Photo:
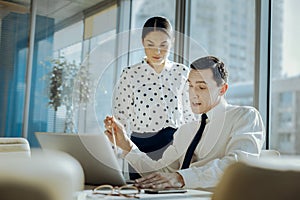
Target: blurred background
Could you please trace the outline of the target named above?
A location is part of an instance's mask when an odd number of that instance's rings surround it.
[[[141,61],[144,55],[141,42],[140,31],[146,19],[155,15],[161,15],[169,18],[177,34],[170,58],[188,65],[196,58],[208,54],[215,55],[223,59],[230,71],[230,86],[227,96],[229,103],[255,106],[262,114],[268,135],[265,147],[279,150],[283,154],[291,155],[300,154],[300,72],[299,41],[300,29],[298,25],[300,2],[295,0],[155,0],[15,0],[11,1],[0,1],[0,107],[0,137],[26,137],[32,147],[39,146],[33,132],[63,132],[68,111],[67,105],[60,105],[56,110],[49,105],[49,78],[53,73],[53,63],[48,60],[62,57],[79,68],[83,66],[89,73],[85,80],[90,90],[85,89],[89,102],[72,110],[76,132],[84,133],[101,132],[103,118],[111,112],[111,97],[114,86],[123,68],[131,64]]]

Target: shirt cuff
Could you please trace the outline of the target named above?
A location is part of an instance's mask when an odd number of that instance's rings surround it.
[[[130,151],[129,152],[125,151],[122,152],[122,158],[128,160],[128,161],[132,160],[132,158],[136,157],[136,155],[139,151],[140,153],[140,151],[136,145],[134,143]]]
[[[179,173],[182,177],[184,181],[184,188],[196,188],[200,186],[197,186],[198,178],[197,172],[196,174],[192,168],[188,168],[186,169],[177,171],[177,173]]]

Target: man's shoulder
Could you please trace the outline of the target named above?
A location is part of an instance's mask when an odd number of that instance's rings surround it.
[[[248,111],[256,111],[258,110],[254,107],[249,105],[236,105],[228,104],[227,107],[227,109],[232,110],[241,111],[241,112],[245,111],[243,112]]]
[[[238,105],[234,105],[228,104],[226,108],[226,112],[229,114],[231,113],[238,116],[251,115],[260,115],[259,111],[254,107],[253,106],[243,105],[244,106]]]

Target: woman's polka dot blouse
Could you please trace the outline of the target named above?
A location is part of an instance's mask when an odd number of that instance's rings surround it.
[[[194,120],[194,116],[191,111],[188,100],[188,95],[186,87],[186,82],[188,74],[188,68],[184,65],[168,61],[161,73],[156,73],[154,69],[144,61],[142,62],[124,69],[118,83],[115,88],[113,99],[113,115],[128,129],[133,132],[143,133],[146,132],[157,132],[163,128],[170,127],[176,128],[183,123]]]

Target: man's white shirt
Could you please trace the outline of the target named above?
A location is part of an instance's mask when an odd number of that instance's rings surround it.
[[[265,131],[262,119],[259,113],[255,108],[248,106],[239,106],[229,105],[223,98],[218,105],[207,113],[208,119],[206,126],[201,139],[194,153],[189,169],[180,170],[186,151],[200,126],[200,122],[196,121],[188,123],[180,127],[174,135],[174,139],[173,144],[166,149],[161,159],[157,161],[153,160],[135,146],[132,149],[124,158],[141,174],[146,175],[155,171],[168,172],[177,172],[181,174],[184,180],[186,188],[211,188],[216,186],[226,167],[234,162],[250,157],[258,157],[265,140]]]

